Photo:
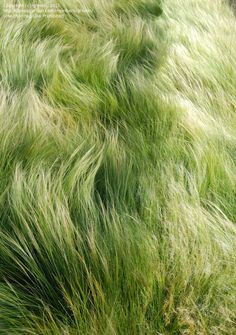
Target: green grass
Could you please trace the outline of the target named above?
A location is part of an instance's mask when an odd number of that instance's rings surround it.
[[[236,20],[233,10],[226,1],[215,0],[123,0],[72,0],[59,2],[62,8],[88,9],[88,12],[66,14],[65,19],[9,19],[0,10],[0,287],[0,335],[6,335],[220,335],[234,335],[236,331],[236,208],[235,204],[236,188]]]

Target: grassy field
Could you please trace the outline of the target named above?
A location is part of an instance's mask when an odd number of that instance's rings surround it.
[[[227,2],[222,0],[76,0],[59,1],[60,9],[65,11],[65,18],[9,18],[2,3],[0,14],[0,260],[0,335],[236,335],[236,329],[236,116],[236,20],[233,10]],[[13,5],[21,2],[9,0],[6,4]]]

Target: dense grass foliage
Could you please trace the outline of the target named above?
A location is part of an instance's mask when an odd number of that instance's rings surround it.
[[[61,8],[83,10],[77,13],[68,11],[64,19],[12,19],[5,16],[2,7],[0,21],[0,271],[0,335],[46,335],[130,335],[193,334],[236,335],[236,208],[235,204],[236,186],[236,20],[232,9],[224,0],[149,0],[60,0]],[[20,1],[7,1],[12,5]]]

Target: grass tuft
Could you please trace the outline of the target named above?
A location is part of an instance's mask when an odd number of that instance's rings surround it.
[[[231,5],[224,0],[161,0],[111,0],[64,1],[58,0],[57,4],[66,11],[64,18],[8,18],[4,12],[4,6],[0,7],[0,267],[0,334],[7,335],[120,335],[194,334],[231,335],[236,334],[236,226],[236,209],[235,205],[236,185],[235,89],[236,85],[236,19]],[[17,1],[18,4],[32,4],[33,1]]]

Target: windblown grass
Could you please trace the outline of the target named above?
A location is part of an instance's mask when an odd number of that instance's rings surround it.
[[[66,14],[65,19],[9,19],[1,12],[0,25],[0,238],[0,334],[60,335],[64,334],[99,335],[192,334],[232,335],[236,333],[236,208],[235,204],[236,186],[235,166],[236,162],[236,20],[231,7],[222,0],[163,0],[161,4],[155,0],[77,0],[73,1],[58,1],[62,8],[79,8],[89,10],[76,14]]]

